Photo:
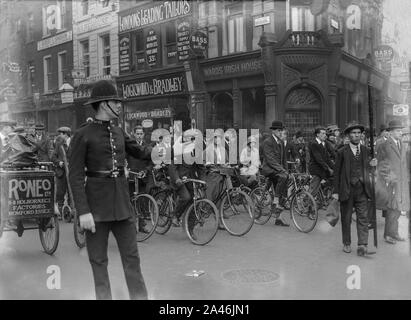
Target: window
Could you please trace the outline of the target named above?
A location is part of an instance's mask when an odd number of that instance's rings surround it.
[[[83,67],[85,72],[85,76],[88,77],[90,76],[90,70],[89,51],[89,41],[87,40],[85,40],[80,42],[80,47],[81,51],[80,53],[81,57],[80,59],[80,63]]]
[[[88,15],[89,5],[89,1],[87,0],[81,0],[81,15],[83,16]]]
[[[28,64],[28,95],[32,95],[34,93],[35,79],[35,71],[34,62],[32,61],[31,60]]]
[[[34,39],[34,17],[33,13],[29,13],[28,15],[27,24],[27,42],[33,41]]]
[[[44,76],[44,92],[46,93],[51,91],[52,77],[52,71],[51,60],[51,56],[48,56],[43,58]]]
[[[241,15],[236,15],[238,16],[233,16],[229,17],[228,22],[228,50],[229,54],[237,52],[245,51],[245,44],[244,21],[244,17]]]
[[[105,75],[110,75],[111,66],[111,62],[110,43],[110,36],[111,35],[108,34],[101,36],[102,60],[102,74]]]
[[[63,84],[65,82],[65,78],[67,71],[67,57],[66,52],[62,52],[58,54],[58,87],[60,88]]]
[[[312,13],[311,14],[310,6],[304,5],[304,0],[291,0],[291,25],[292,31],[315,31],[315,19]]]
[[[140,30],[135,33],[134,42],[134,66],[135,64],[137,70],[141,70],[144,69],[145,65],[144,41],[144,39],[143,32],[144,31]]]
[[[177,55],[178,57],[177,48],[177,34],[175,21],[165,25],[165,31],[166,37],[165,35],[166,43],[165,45],[166,49],[166,55],[165,59],[167,62],[167,64],[173,64],[177,63]]]

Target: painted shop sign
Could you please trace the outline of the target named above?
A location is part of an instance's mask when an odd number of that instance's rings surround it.
[[[119,50],[120,54],[119,58],[120,72],[128,72],[130,69],[130,39],[129,35],[124,35],[126,36],[120,36],[119,39]]]
[[[54,178],[53,173],[43,172],[41,174],[37,172],[34,173],[25,171],[27,172],[9,173],[11,172],[1,173],[1,212],[7,212],[9,216],[34,216],[49,215],[54,213]]]
[[[119,20],[119,33],[139,29],[143,27],[152,25],[163,22],[190,14],[192,10],[191,6],[188,0],[181,0],[177,1],[156,1],[150,6],[142,8],[132,8],[124,13],[120,13]]]
[[[172,75],[170,76],[160,77],[156,78],[152,78],[148,80],[139,82],[125,83],[121,84],[122,93],[124,98],[133,98],[145,96],[157,96],[175,94],[180,94],[185,92],[184,75]]]
[[[88,32],[104,27],[109,26],[116,22],[117,17],[112,15],[113,14],[109,13],[104,15],[93,17],[87,21],[81,22],[74,26],[76,34],[80,34]]]
[[[150,30],[147,35],[146,42],[146,50],[147,64],[150,66],[154,66],[157,64],[158,56],[158,46],[159,48],[158,38],[154,30]]]
[[[195,54],[203,54],[207,48],[208,46],[208,38],[207,34],[201,31],[198,31],[191,35],[191,46]]]
[[[206,80],[209,79],[238,76],[258,73],[262,72],[262,61],[259,59],[251,59],[253,60],[242,61],[211,66],[203,68],[204,77]]]
[[[181,61],[187,60],[189,56],[190,42],[190,25],[188,21],[183,21],[177,25],[177,44],[178,60]]]
[[[72,36],[73,34],[71,30],[66,32],[65,32],[49,38],[42,40],[37,42],[37,50],[39,51],[56,46],[62,44],[66,42],[72,41]]]
[[[130,112],[126,113],[126,120],[128,121],[145,119],[152,118],[168,118],[172,117],[173,113],[171,109],[169,108],[159,108],[161,109],[156,109],[148,111],[144,111]]]

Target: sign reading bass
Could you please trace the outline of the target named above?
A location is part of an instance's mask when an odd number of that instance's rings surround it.
[[[130,14],[129,10],[124,16],[120,16],[119,20],[119,32],[123,32],[132,30],[140,28],[144,26],[152,25],[158,23],[171,19],[179,17],[184,16],[191,13],[191,7],[189,1],[185,0],[180,0],[178,1],[164,1],[159,4],[149,7],[141,8],[134,8]]]
[[[185,90],[184,81],[184,77],[181,75],[177,75],[175,76],[171,76],[164,78],[154,78],[148,81],[123,84],[122,85],[123,98],[131,98],[143,96],[155,96],[162,95],[183,93]]]

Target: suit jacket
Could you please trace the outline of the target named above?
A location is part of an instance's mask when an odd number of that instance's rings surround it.
[[[127,159],[128,168],[132,171],[137,172],[142,171],[147,169],[150,171],[153,165],[152,161],[149,159],[136,158],[131,155],[132,154],[127,154],[126,160]],[[140,146],[144,148],[151,147],[152,147],[152,143],[148,144],[144,139],[142,143]],[[139,145],[137,142],[136,143]]]
[[[407,159],[407,143],[401,143],[401,149],[400,151],[392,138],[389,138],[379,146],[377,158],[378,160],[378,173],[377,180],[384,183],[387,186],[386,191],[388,194],[388,201],[387,208],[402,211],[406,211],[410,210],[410,196],[409,192],[410,170],[410,165]]]
[[[34,151],[37,153],[39,163],[40,162],[49,162],[52,160],[54,148],[53,147],[53,143],[50,138],[45,135],[43,135],[41,140],[39,140],[35,139],[35,144],[36,146]]]
[[[284,147],[281,140],[279,138],[279,143],[276,142],[275,138],[271,135],[264,141],[263,146],[263,157],[262,174],[267,176],[273,174],[283,173],[287,173],[287,166]]]
[[[330,155],[328,151],[326,145],[325,147],[321,144],[318,143],[316,139],[310,143],[309,148],[310,159],[309,166],[309,171],[311,175],[319,176],[322,180],[330,176],[329,169],[333,169],[333,164],[330,158]]]
[[[69,173],[69,182],[72,189],[74,201],[78,214],[81,215],[91,212],[95,221],[99,222],[108,221],[120,221],[133,217],[133,210],[130,203],[128,183],[126,177],[122,176],[115,178],[108,178],[86,177],[86,170],[91,172],[102,171],[109,171],[115,169],[122,169],[125,165],[126,155],[130,154],[137,158],[151,159],[151,148],[137,145],[136,141],[131,139],[121,128],[108,121],[96,121],[78,129],[74,135],[70,144]]]
[[[65,167],[60,167],[59,164],[60,161],[65,161],[63,151],[63,147],[66,154],[67,155],[68,148],[66,144],[61,141],[56,141],[56,145],[51,159],[55,166],[55,169],[56,177],[59,178],[63,177],[65,174]]]
[[[337,151],[336,158],[336,163],[334,169],[334,193],[339,194],[339,202],[348,201],[350,194],[350,187],[351,189],[350,179],[351,157],[352,152],[349,143],[342,148]],[[370,167],[369,162],[371,159],[370,154],[370,150],[361,144],[360,149],[360,155],[363,166],[364,169],[362,173],[362,177],[364,182],[365,192],[368,198],[371,199],[372,195],[371,186],[370,171]]]

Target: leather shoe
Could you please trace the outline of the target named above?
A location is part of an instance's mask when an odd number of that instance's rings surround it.
[[[368,251],[367,246],[363,245],[359,245],[357,249],[357,255],[360,256],[371,255],[377,253],[374,251]]]
[[[344,245],[343,250],[345,253],[351,253],[351,249],[350,245]]]
[[[280,219],[276,219],[275,224],[277,226],[289,227],[289,224],[286,223]]]
[[[389,236],[384,237],[384,239],[386,240],[384,241],[390,244],[396,244],[396,240],[393,238]]]

